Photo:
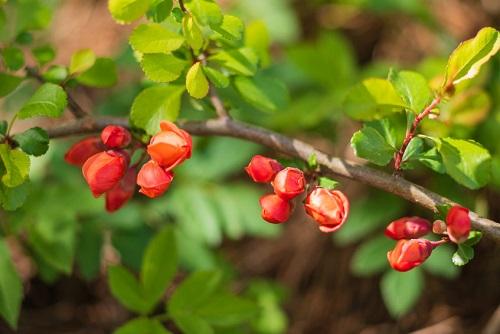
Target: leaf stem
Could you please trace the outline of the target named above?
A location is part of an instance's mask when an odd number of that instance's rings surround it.
[[[17,112],[12,118],[10,122],[6,131],[5,138],[9,138],[10,137],[10,133],[14,124],[18,117],[18,116]]]

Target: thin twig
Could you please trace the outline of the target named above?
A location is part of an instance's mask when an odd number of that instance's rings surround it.
[[[184,13],[187,13],[187,10],[184,4],[183,0],[178,0],[179,6]]]
[[[231,118],[230,117],[227,111],[224,106],[222,101],[218,95],[214,87],[210,84],[209,88],[209,92],[210,100],[215,109],[216,113],[217,114],[219,118],[227,119]]]

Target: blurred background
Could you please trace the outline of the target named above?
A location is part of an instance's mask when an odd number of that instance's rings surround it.
[[[292,220],[280,226],[265,223],[260,219],[258,197],[271,190],[252,184],[242,170],[253,154],[259,153],[277,157],[289,164],[296,163],[251,143],[221,138],[196,138],[194,156],[180,168],[174,184],[165,197],[152,201],[138,195],[125,208],[111,215],[104,212],[102,200],[94,200],[85,186],[79,170],[64,163],[63,156],[70,142],[51,143],[49,155],[33,160],[32,189],[26,205],[14,213],[0,212],[0,219],[7,222],[12,229],[26,229],[25,237],[31,241],[30,255],[12,238],[9,245],[23,280],[26,294],[19,324],[19,333],[33,334],[86,333],[109,333],[131,316],[109,295],[104,268],[119,259],[131,268],[138,268],[145,247],[158,225],[174,222],[183,270],[221,268],[259,302],[265,311],[254,323],[255,333],[482,333],[489,334],[500,333],[500,246],[485,238],[477,247],[475,260],[461,269],[450,263],[452,249],[441,248],[423,267],[410,273],[398,284],[387,285],[391,274],[384,254],[393,244],[381,234],[386,223],[405,215],[420,215],[431,220],[433,215],[402,200],[351,181],[339,179],[352,202],[351,217],[344,228],[333,236],[321,234],[299,209]],[[262,20],[269,30],[272,59],[265,72],[283,80],[290,90],[290,101],[284,109],[272,114],[257,111],[228,88],[220,92],[223,97],[230,100],[234,117],[300,138],[331,154],[356,160],[348,141],[360,125],[342,114],[342,100],[350,87],[361,79],[372,76],[385,77],[390,68],[418,70],[430,80],[443,73],[447,55],[459,42],[471,37],[483,26],[500,27],[500,0],[342,0],[338,1],[246,0],[218,0],[226,12],[238,14],[246,23]],[[51,0],[43,3],[54,9],[49,29],[37,34],[36,41],[53,43],[57,50],[55,63],[66,64],[77,49],[92,48],[98,56],[116,57],[119,68],[119,84],[110,89],[78,88],[73,95],[85,109],[103,115],[126,116],[134,97],[146,85],[126,39],[134,26],[119,26],[111,20],[105,0]],[[480,104],[460,109],[465,115],[474,107],[475,117],[463,117],[461,122],[439,125],[430,121],[423,123],[423,131],[479,140],[500,162],[500,61],[497,55],[479,84],[488,96]],[[448,177],[417,168],[408,178],[500,222],[500,180],[475,193],[458,185]],[[28,83],[4,100],[0,107],[5,115],[16,109],[35,88]],[[207,117],[196,103],[185,101],[180,117],[194,119]],[[18,18],[34,13],[35,9],[28,7],[17,13]],[[5,324],[0,324],[0,333],[11,333]]]

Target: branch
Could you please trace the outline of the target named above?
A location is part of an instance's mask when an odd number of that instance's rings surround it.
[[[315,154],[322,173],[331,176],[340,176],[355,180],[394,194],[437,213],[439,205],[450,204],[457,204],[452,201],[423,187],[406,180],[399,176],[386,173],[369,167],[336,157],[332,157],[316,149],[312,146],[302,141],[284,136],[275,132],[227,118],[221,118],[205,121],[198,121],[180,122],[180,126],[193,135],[204,136],[225,136],[243,139],[264,145],[276,151],[307,161],[311,155]],[[81,119],[47,130],[51,138],[63,137],[67,136],[98,132],[108,125],[113,124],[128,127],[128,120],[124,118],[112,118]],[[481,231],[495,241],[500,243],[500,224],[488,219],[479,217],[477,213],[471,212],[472,227]]]

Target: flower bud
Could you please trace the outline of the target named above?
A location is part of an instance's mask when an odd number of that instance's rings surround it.
[[[260,198],[260,205],[262,209],[261,215],[263,219],[270,223],[278,224],[283,223],[289,219],[292,210],[292,206],[290,202],[274,194],[267,194]]]
[[[245,169],[248,174],[253,180],[254,182],[258,182],[262,183],[271,182],[279,171],[283,169],[282,165],[275,160],[259,155],[255,155]]]
[[[392,222],[386,227],[385,232],[386,236],[395,240],[406,239],[413,239],[421,237],[429,233],[431,229],[430,223],[428,220],[415,216],[413,217],[403,217]]]
[[[433,233],[441,235],[447,233],[447,226],[445,222],[441,220],[435,220],[433,223],[433,225],[432,229]]]
[[[101,135],[101,139],[104,144],[105,145],[110,148],[121,148],[125,147],[130,144],[131,140],[131,135],[129,131],[123,127],[114,125],[108,125],[102,130]]]
[[[98,153],[90,157],[84,164],[82,168],[83,175],[89,186],[94,196],[97,197],[114,187],[125,174],[129,160],[128,155],[123,152],[110,150]]]
[[[174,124],[163,120],[160,125],[161,129],[159,133],[152,137],[150,143],[147,148],[148,153],[151,157],[154,160],[167,171],[170,170],[187,159],[190,158],[192,149],[192,143],[191,136],[186,132],[179,128]]]
[[[422,264],[431,254],[434,247],[432,243],[428,240],[422,239],[412,239],[408,240],[399,240],[396,245],[395,248],[387,253],[387,257],[390,265],[394,269],[401,272],[407,271]]]
[[[327,233],[336,231],[344,224],[347,219],[349,211],[349,202],[346,196],[341,192],[337,190],[329,190],[321,187],[317,187],[308,195],[305,201],[305,207],[306,213],[312,217],[319,225],[320,230]]]
[[[463,242],[468,239],[469,234],[471,227],[471,220],[469,214],[469,209],[456,205],[449,210],[446,218],[447,230],[450,240],[458,244]]]
[[[163,194],[167,190],[171,183],[173,179],[173,173],[163,168],[154,160],[151,160],[144,164],[138,174],[137,179],[137,183],[141,188],[139,192],[151,198],[157,197]]]
[[[72,145],[66,153],[64,158],[67,163],[78,166],[82,166],[86,160],[95,154],[103,151],[105,148],[101,141],[98,137],[88,137]]]
[[[285,199],[289,200],[299,195],[304,192],[306,183],[305,178],[303,172],[299,169],[291,167],[287,167],[277,173],[272,183],[275,193],[279,196]]]
[[[106,202],[106,210],[109,212],[113,212],[121,208],[133,195],[135,190],[136,184],[137,173],[135,168],[129,168],[125,175],[113,188],[106,192],[105,196]]]

